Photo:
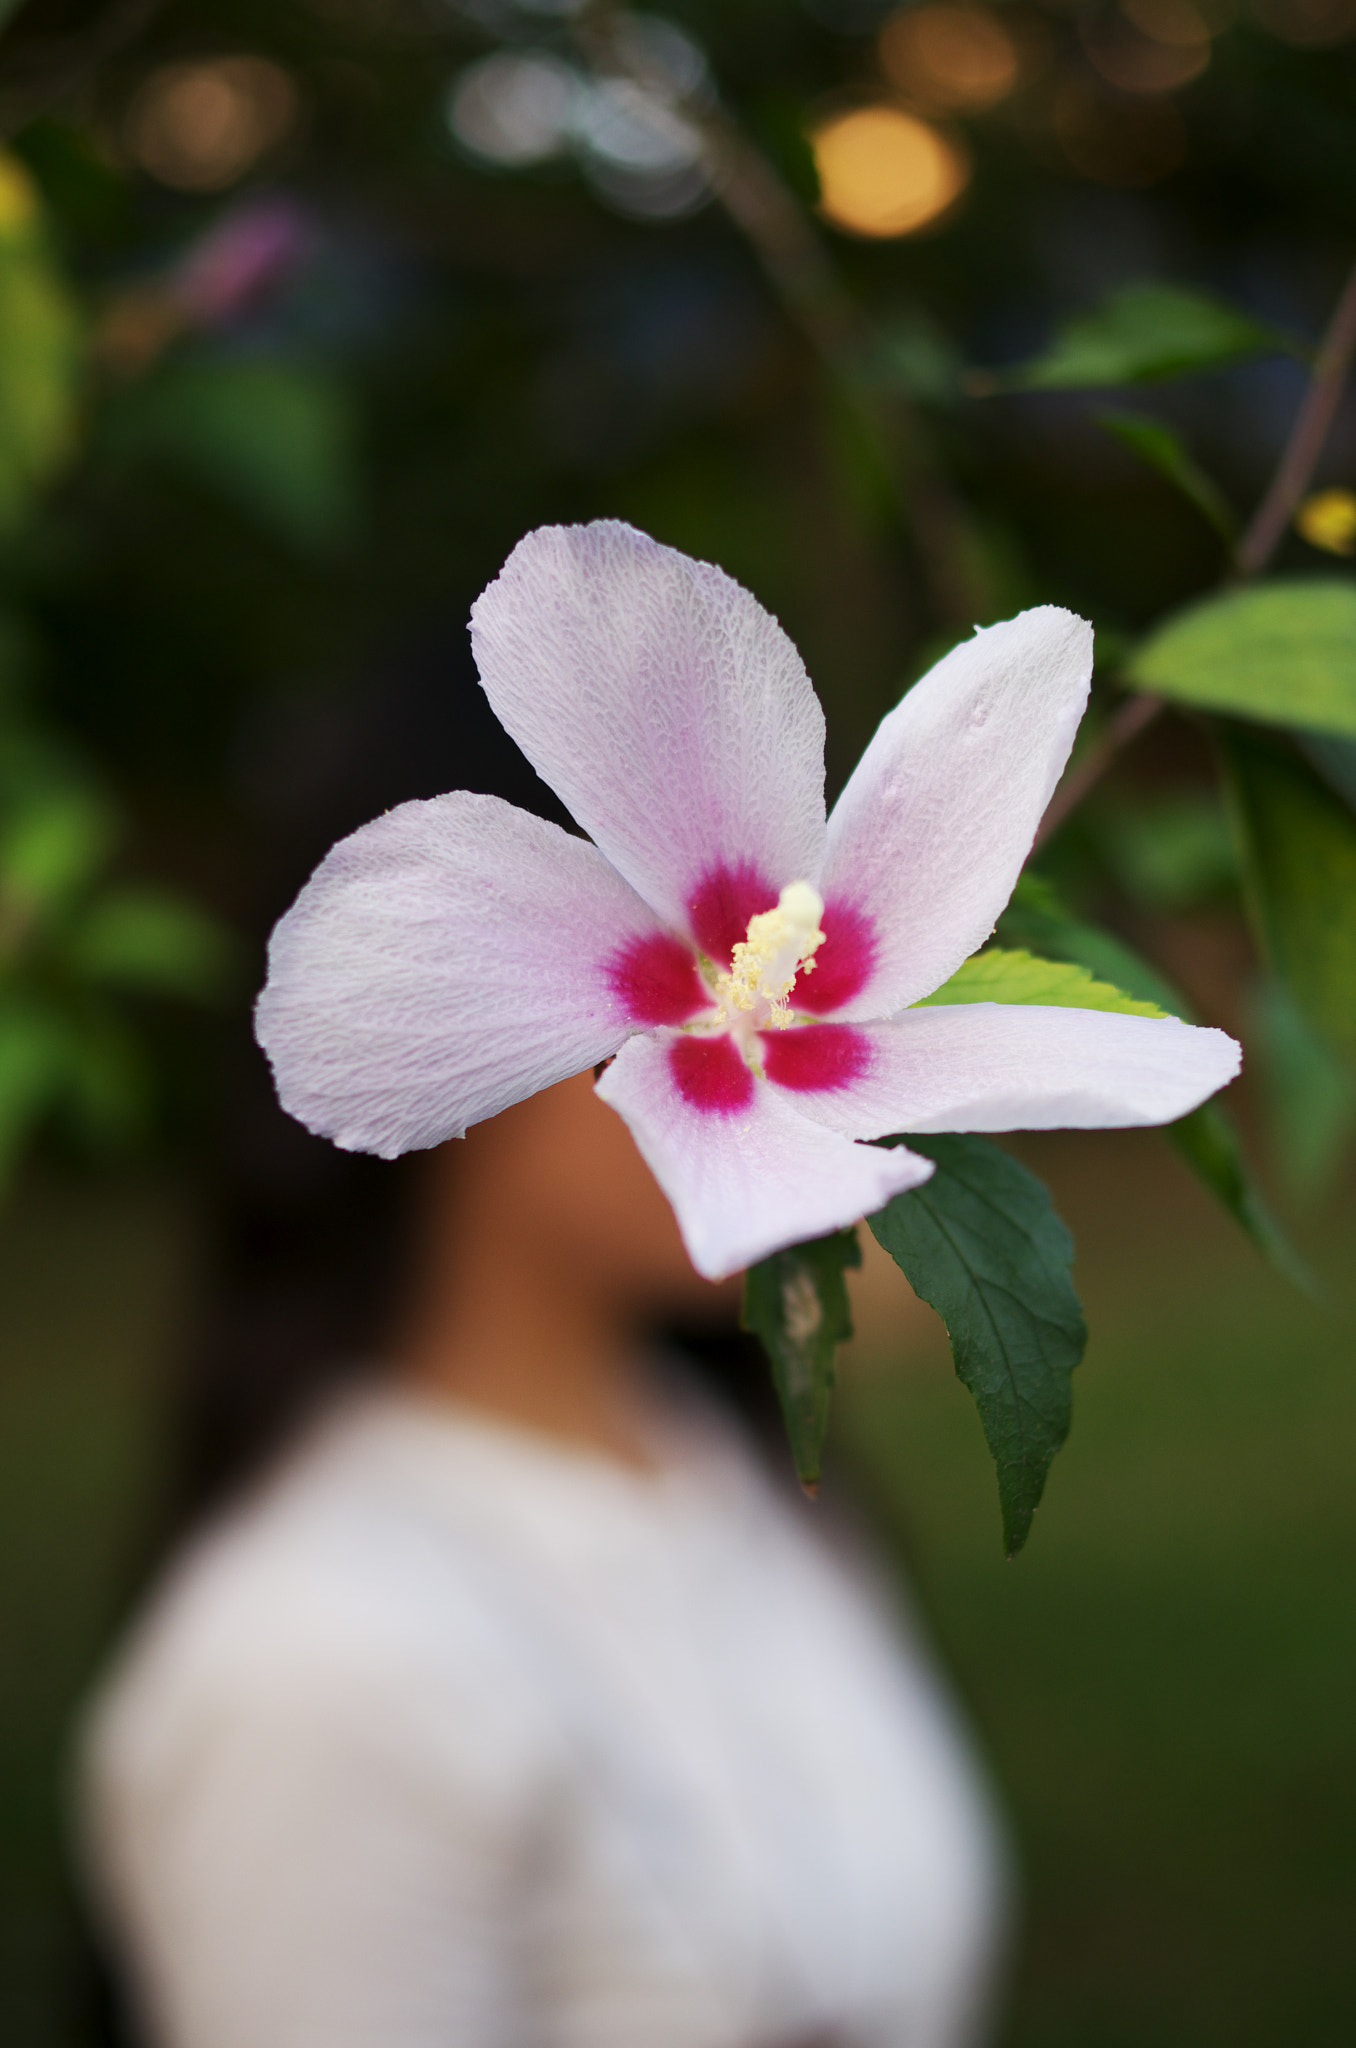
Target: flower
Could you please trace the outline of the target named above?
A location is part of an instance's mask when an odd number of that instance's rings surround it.
[[[275,930],[256,1025],[287,1110],[342,1147],[390,1156],[445,1140],[552,1083],[609,1060],[596,1091],[623,1116],[674,1209],[694,1266],[710,1279],[867,1215],[932,1174],[932,1163],[906,1149],[859,1142],[891,1134],[1151,1124],[1182,1116],[1238,1072],[1239,1048],[1223,1033],[1166,1019],[1050,1007],[977,1004],[919,1007],[987,938],[1013,889],[1085,708],[1092,663],[1092,630],[1071,612],[1045,606],[976,633],[933,668],[885,718],[829,818],[824,815],[823,716],[798,653],[775,620],[733,579],[614,521],[529,533],[471,611],[473,652],[494,713],[590,838],[576,837],[494,797],[461,792],[398,806],[334,847]]]

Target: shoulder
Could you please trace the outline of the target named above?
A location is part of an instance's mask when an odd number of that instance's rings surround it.
[[[474,1538],[423,1512],[417,1490],[401,1486],[399,1473],[323,1431],[264,1487],[186,1549],[146,1604],[87,1718],[82,1761],[96,1795],[161,1799],[175,1783],[250,1756],[271,1770],[290,1756],[308,1771],[384,1768],[422,1779],[431,1799],[444,1790],[487,1806],[516,1802],[550,1769],[556,1736],[525,1646]]]

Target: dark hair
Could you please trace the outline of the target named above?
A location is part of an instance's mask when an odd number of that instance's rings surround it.
[[[346,1153],[312,1136],[281,1110],[262,1053],[237,1029],[220,1075],[215,1155],[210,1164],[211,1263],[172,1393],[171,1532],[177,1532],[238,1486],[318,1402],[377,1355],[403,1276],[402,1253],[422,1172],[420,1155],[392,1163]],[[437,629],[387,657],[375,677],[342,700],[319,695],[255,719],[244,746],[246,795],[259,820],[261,925],[281,914],[330,844],[391,804],[460,787],[491,793],[572,829],[568,815],[496,721],[476,677],[465,629]],[[754,1341],[728,1325],[667,1331],[762,1434],[776,1409],[764,1361]]]

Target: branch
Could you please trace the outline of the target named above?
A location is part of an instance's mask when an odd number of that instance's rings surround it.
[[[676,95],[629,51],[618,29],[618,0],[588,0],[575,19],[575,32],[587,56],[599,70],[623,77],[662,97],[701,137],[715,196],[752,251],[784,309],[869,428],[886,466],[899,510],[917,552],[938,623],[970,625],[983,606],[974,589],[966,513],[931,455],[913,409],[898,395],[886,399],[866,389],[859,369],[867,354],[872,329],[804,209],[767,157],[721,107],[695,95]]]
[[[1273,479],[1237,547],[1233,565],[1234,580],[1248,580],[1267,566],[1303,496],[1327,442],[1356,352],[1356,268],[1353,264],[1320,345],[1308,385]],[[1042,845],[1077,807],[1121,753],[1165,709],[1165,699],[1148,693],[1134,696],[1121,705],[1103,733],[1059,784],[1037,831],[1032,851]]]
[[[1356,264],[1350,272],[1318,352],[1311,378],[1272,482],[1238,546],[1234,567],[1240,579],[1253,576],[1266,566],[1282,538],[1326,445],[1356,350]]]

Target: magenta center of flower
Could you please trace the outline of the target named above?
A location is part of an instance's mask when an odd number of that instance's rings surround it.
[[[628,942],[609,963],[612,988],[631,1020],[640,1028],[682,1028],[667,1050],[673,1084],[684,1102],[706,1114],[728,1117],[748,1110],[759,1078],[796,1094],[832,1092],[857,1082],[871,1065],[871,1041],[853,1026],[809,1020],[850,1000],[870,977],[877,950],[870,918],[848,902],[827,907],[808,884],[794,883],[775,896],[749,868],[716,870],[693,896],[692,931],[699,949],[670,934],[653,934]]]

